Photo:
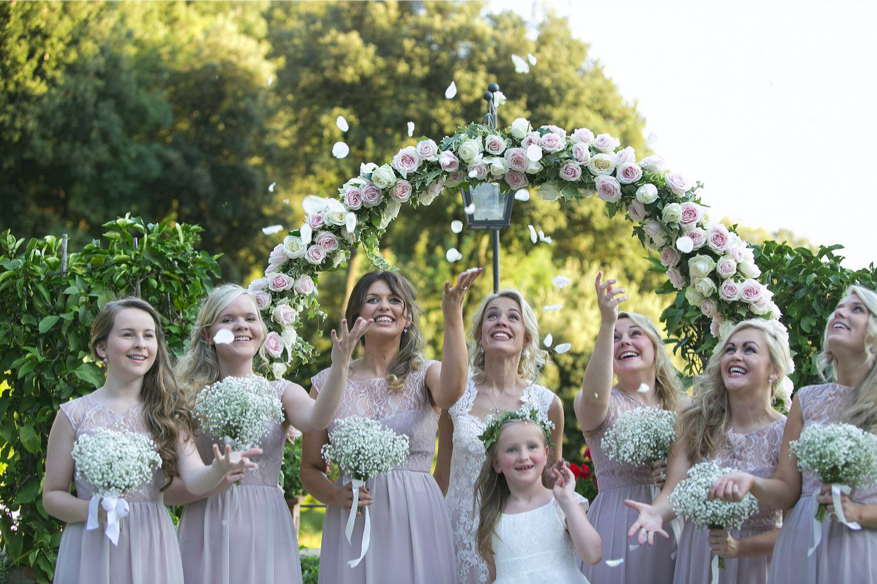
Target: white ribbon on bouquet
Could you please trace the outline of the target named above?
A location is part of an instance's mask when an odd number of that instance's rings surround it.
[[[352,543],[352,536],[358,508],[359,490],[361,486],[365,485],[366,481],[357,479],[344,478],[343,485],[351,484],[353,499],[345,529],[345,533],[348,543]],[[364,509],[364,515],[365,521],[361,545],[361,555],[355,560],[348,561],[349,568],[355,568],[362,560],[368,551],[370,543],[370,518],[368,505]]]
[[[832,502],[834,509],[834,513],[838,521],[852,530],[861,530],[861,525],[854,521],[848,521],[843,511],[841,498],[841,494],[849,495],[851,491],[850,487],[846,485],[831,483],[831,492]],[[812,520],[813,536],[813,545],[808,551],[808,556],[812,555],[821,542],[822,534],[822,529],[821,524],[814,516]],[[818,497],[822,488],[816,490],[813,494],[814,500]]]
[[[86,530],[89,531],[99,528],[99,513],[98,504],[105,510],[107,517],[107,524],[105,530],[105,534],[113,545],[118,545],[118,541],[120,532],[120,520],[128,515],[130,510],[128,503],[124,498],[112,496],[108,496],[102,497],[96,494],[89,501],[88,515],[86,525]]]

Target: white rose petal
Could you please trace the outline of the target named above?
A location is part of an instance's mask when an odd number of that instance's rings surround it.
[[[328,204],[328,200],[317,196],[309,195],[304,198],[302,202],[302,207],[306,215],[321,213],[325,210]]]
[[[447,251],[446,256],[447,261],[452,262],[452,263],[458,261],[463,257],[461,253],[455,248],[452,248]]]
[[[563,307],[559,304],[555,304],[553,305],[548,305],[543,307],[543,312],[551,312],[559,310]]]
[[[691,253],[693,250],[694,241],[688,236],[684,236],[676,239],[676,248],[680,251],[684,253]]]
[[[457,88],[454,81],[452,81],[450,85],[448,87],[445,92],[445,98],[447,99],[451,99],[455,97],[457,93]]]
[[[272,225],[261,228],[264,235],[271,235],[278,232],[282,231],[283,227],[282,225]]]
[[[272,182],[269,186],[268,188],[269,192],[274,192],[274,189],[276,185],[276,182]]]
[[[464,208],[464,210],[465,214],[469,215],[473,215],[475,210],[475,206],[474,203],[473,203],[468,206]]]
[[[535,66],[537,62],[537,60],[535,56],[529,53],[528,53],[527,57],[529,62],[531,66]]]
[[[538,238],[537,237],[537,233],[535,229],[532,225],[528,225],[528,228],[530,232],[530,239],[533,244],[537,243]]]
[[[567,352],[571,349],[571,344],[569,343],[562,343],[564,344],[560,344],[555,347],[555,352],[558,354],[563,354]]]
[[[348,233],[353,233],[355,229],[357,221],[355,213],[351,212],[348,212],[345,218],[345,226]]]
[[[541,147],[535,144],[531,144],[527,149],[527,156],[529,160],[536,162],[542,159],[542,151]]]
[[[415,126],[414,122],[410,121],[407,124],[408,137],[413,137]]]
[[[273,76],[269,76],[267,79],[266,83],[269,87],[272,84],[274,79]]]
[[[647,384],[643,383],[642,383],[637,390],[638,393],[647,393],[650,389],[650,388]]]
[[[303,224],[300,229],[300,236],[303,243],[307,245],[311,242],[312,238],[312,228],[307,224]]]
[[[545,337],[543,341],[543,345],[546,347],[550,348],[553,342],[553,337],[551,333],[550,333],[545,336]]]
[[[349,147],[346,143],[338,141],[334,144],[332,150],[333,156],[339,159],[345,158],[349,153]]]
[[[339,129],[343,132],[347,132],[349,130],[349,126],[347,122],[343,116],[339,115],[336,119],[336,124]]]
[[[453,233],[460,233],[463,228],[463,224],[460,220],[456,220],[451,222],[451,229]]]
[[[214,343],[218,345],[226,344],[230,344],[234,342],[234,334],[230,330],[226,329],[220,329],[216,334],[213,339]]]
[[[515,200],[524,202],[529,200],[530,196],[529,190],[525,189],[521,189],[516,192],[514,196]]]
[[[570,283],[570,279],[562,275],[558,275],[552,279],[553,285],[559,289],[563,288]]]
[[[513,53],[511,57],[514,64],[516,73],[525,74],[529,72],[529,64],[522,58],[514,54]]]

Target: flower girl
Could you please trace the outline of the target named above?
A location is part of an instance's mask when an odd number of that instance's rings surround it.
[[[476,483],[477,499],[481,501],[480,520],[476,535],[478,551],[485,560],[497,584],[534,584],[544,582],[563,584],[587,584],[587,580],[577,567],[576,554],[587,564],[594,565],[601,560],[601,539],[586,517],[587,501],[574,492],[575,478],[567,466],[560,465],[552,470],[556,481],[553,490],[543,486],[542,477],[548,456],[550,423],[535,410],[522,409],[491,418],[481,438],[488,454]]]

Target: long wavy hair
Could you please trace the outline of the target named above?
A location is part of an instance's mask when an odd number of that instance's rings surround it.
[[[870,370],[863,381],[855,388],[855,396],[853,406],[846,412],[845,421],[869,432],[877,432],[877,293],[861,286],[853,285],[846,290],[845,297],[854,294],[861,300],[869,312],[864,340],[864,350],[866,359],[870,364]],[[826,340],[830,330],[827,322],[823,338],[823,351],[819,356],[820,373],[824,379],[836,379],[835,371],[837,359],[827,348]]]
[[[116,316],[123,309],[136,309],[147,313],[153,319],[157,344],[156,358],[152,366],[144,375],[141,391],[142,409],[145,424],[151,435],[162,461],[162,472],[166,480],[162,490],[166,488],[174,477],[177,462],[176,447],[181,438],[185,439],[192,434],[192,420],[184,398],[180,391],[171,366],[164,335],[157,312],[149,303],[138,298],[129,297],[107,303],[94,319],[90,332],[90,348],[96,358],[101,359],[96,347],[106,342],[113,329]]]
[[[510,496],[510,491],[505,476],[495,471],[493,467],[493,463],[497,455],[499,439],[505,429],[512,424],[531,424],[542,437],[544,447],[548,446],[548,437],[540,426],[533,420],[512,419],[504,422],[499,431],[497,438],[487,450],[486,457],[475,483],[474,489],[475,495],[473,506],[473,513],[477,513],[479,517],[479,522],[476,533],[476,545],[478,552],[486,562],[492,562],[494,554],[492,543],[492,537]],[[545,482],[545,470],[550,467],[552,461],[548,460],[543,471],[543,485]]]
[[[393,293],[403,301],[403,315],[411,321],[400,340],[399,352],[390,364],[387,373],[388,389],[395,394],[404,388],[409,372],[419,370],[424,364],[422,353],[424,341],[418,326],[419,317],[421,310],[416,301],[416,292],[412,284],[401,275],[386,271],[372,271],[361,277],[352,290],[345,315],[348,325],[352,327],[354,322],[359,316],[371,285],[378,281],[384,281]],[[364,335],[361,342],[365,345],[366,340]]]
[[[655,392],[662,408],[669,411],[676,411],[679,406],[681,387],[676,370],[673,366],[666,352],[664,343],[659,332],[649,318],[642,314],[631,312],[619,312],[618,320],[627,319],[640,328],[652,342],[654,350],[654,361],[656,385]]]
[[[176,372],[187,399],[191,402],[203,388],[217,381],[220,373],[216,350],[208,333],[209,329],[216,323],[223,310],[242,295],[249,295],[252,299],[262,332],[262,344],[264,342],[268,332],[255,299],[249,291],[236,284],[227,283],[215,288],[203,302],[191,333],[187,350],[176,366]]]
[[[529,342],[522,352],[518,367],[518,375],[530,381],[536,381],[542,368],[548,359],[548,352],[540,348],[540,338],[538,324],[534,311],[518,291],[510,289],[506,289],[485,297],[472,319],[472,329],[469,335],[468,351],[470,368],[474,377],[479,378],[483,375],[485,364],[485,357],[480,341],[482,334],[485,314],[490,303],[499,298],[508,298],[516,302],[522,315],[526,338]]]
[[[731,409],[729,396],[722,377],[721,360],[732,337],[738,332],[745,329],[757,329],[764,335],[771,365],[777,378],[771,385],[771,400],[789,371],[790,353],[788,342],[785,336],[765,319],[758,318],[743,321],[735,325],[714,350],[703,373],[695,379],[691,403],[680,415],[681,434],[685,437],[687,444],[686,454],[691,464],[702,460],[716,451],[730,426]]]

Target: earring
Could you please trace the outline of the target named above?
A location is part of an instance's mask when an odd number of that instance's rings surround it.
[[[479,346],[479,347],[481,354],[484,354],[484,350],[483,346]]]
[[[403,328],[403,334],[407,334],[408,330],[407,326],[406,328]]]

